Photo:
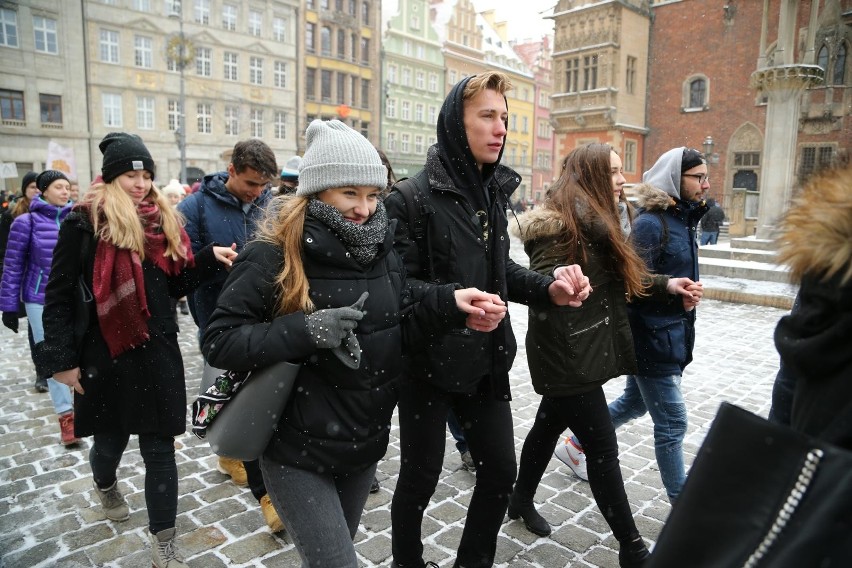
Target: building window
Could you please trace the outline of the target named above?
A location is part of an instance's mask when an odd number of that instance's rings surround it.
[[[250,57],[249,66],[249,80],[251,84],[259,85],[263,85],[263,59],[258,57]]]
[[[436,106],[431,106],[430,104],[428,111],[429,121],[428,119],[429,124],[436,124],[437,122],[438,110]]]
[[[406,133],[401,134],[401,138],[400,151],[404,154],[408,154],[410,150],[410,135]]]
[[[212,74],[212,48],[196,48],[196,72],[198,76],[210,77]]]
[[[237,7],[229,4],[224,4],[222,8],[222,25],[225,30],[232,31],[236,31],[237,21]]]
[[[419,16],[415,15],[412,15],[410,19],[410,28],[413,30],[420,30],[420,20]]]
[[[278,16],[273,19],[273,36],[275,40],[281,42],[285,42],[286,38],[287,20]]]
[[[57,95],[41,94],[39,95],[40,103],[40,108],[41,124],[62,125],[62,112],[61,97]]]
[[[626,90],[628,94],[635,94],[636,69],[637,65],[637,57],[628,56],[626,66],[626,75],[625,80]]]
[[[410,87],[411,85],[411,69],[403,66],[401,74],[401,83],[403,86]]]
[[[224,113],[224,129],[225,135],[236,136],[239,134],[239,107],[235,106],[225,106]]]
[[[422,44],[418,44],[415,49],[416,49],[416,57],[421,61],[425,60],[425,48]]]
[[[25,107],[24,103],[23,92],[19,91],[5,90],[0,90],[0,109],[2,109],[2,120],[5,121],[25,122]]]
[[[392,152],[396,151],[396,134],[393,132],[388,132],[386,136],[386,148],[388,152]]]
[[[168,117],[168,130],[175,131],[180,127],[181,121],[181,111],[179,101],[175,99],[168,99],[168,109],[167,113]]]
[[[404,40],[403,41],[403,55],[407,56],[411,56],[412,54],[412,45],[410,41],[406,39]]]
[[[348,0],[348,14],[354,17],[356,14],[356,1],[354,0]]]
[[[284,140],[286,137],[286,112],[282,111],[276,111],[274,115],[274,138],[280,140]]]
[[[360,44],[361,54],[361,62],[365,65],[369,65],[370,61],[370,40],[367,38],[361,38]]]
[[[433,73],[430,73],[429,78],[429,91],[432,92],[437,92],[438,88],[438,78],[437,74]]]
[[[358,39],[358,35],[353,33],[350,37],[350,58],[352,62],[357,62]]]
[[[136,120],[138,129],[145,130],[154,130],[154,98],[147,96],[137,96],[137,115]]]
[[[529,132],[528,117],[523,115],[522,120],[522,133],[525,134]]]
[[[316,23],[307,23],[306,26],[305,40],[305,44],[307,52],[311,53],[315,53],[315,37]]]
[[[575,93],[579,91],[579,58],[574,58],[566,60],[565,87],[565,93]]]
[[[350,76],[350,96],[351,106],[357,106],[357,96],[358,78],[354,76]]]
[[[419,155],[424,153],[424,139],[422,135],[415,135],[414,140],[414,152]]]
[[[198,133],[203,134],[211,134],[212,130],[212,103],[197,103],[197,125]]]
[[[548,120],[544,120],[538,121],[537,136],[540,138],[551,138],[551,127]]]
[[[195,0],[194,5],[194,19],[196,23],[207,25],[210,20],[210,0]]]
[[[337,32],[337,57],[340,59],[345,59],[346,35],[345,30],[339,29]]]
[[[18,47],[17,15],[15,11],[5,8],[0,8],[0,46],[11,47]]]
[[[456,83],[457,77],[457,72],[454,70],[450,70],[448,74],[448,85],[453,87]]]
[[[705,106],[706,96],[706,82],[702,79],[696,79],[691,81],[689,87],[689,108],[701,108]]]
[[[387,70],[387,78],[388,82],[393,84],[397,82],[397,66],[393,64],[389,64]]]
[[[760,152],[742,152],[734,154],[734,166],[759,167],[760,165]]]
[[[404,100],[401,104],[401,119],[406,121],[410,121],[410,101]]]
[[[225,52],[223,56],[224,60],[224,79],[231,81],[238,81],[238,54],[231,52]]]
[[[419,123],[424,122],[424,105],[421,103],[417,103],[415,106],[415,111],[414,120]]]
[[[261,37],[262,16],[261,12],[251,10],[249,13],[249,33],[254,36]]]
[[[514,114],[510,116],[510,130],[514,132],[517,132],[517,115]]]
[[[845,74],[847,55],[847,49],[846,44],[842,43],[839,47],[835,60],[833,78],[833,85],[845,85]]]
[[[35,51],[50,54],[58,54],[57,27],[57,23],[55,19],[37,16],[33,16],[33,22],[35,45]]]
[[[361,79],[361,107],[365,109],[369,109],[370,107],[369,103],[370,97],[370,87],[371,81],[367,79]]]
[[[182,15],[182,0],[164,0],[165,16],[178,15]]]
[[[315,87],[316,69],[312,68],[307,68],[305,78],[306,100],[316,100]]]
[[[337,104],[345,104],[345,82],[346,76],[344,73],[338,72],[336,77],[337,81]]]
[[[587,91],[597,89],[598,55],[588,55],[583,57],[583,90]]]
[[[151,0],[133,0],[133,9],[139,11],[147,12],[151,12]]]
[[[332,71],[328,70],[321,70],[321,98],[322,102],[326,102],[330,103],[332,95]]]
[[[257,138],[263,138],[263,109],[250,109],[250,124],[251,136]]]
[[[544,108],[549,108],[550,104],[549,93],[543,90],[538,93],[539,95],[538,106]]]
[[[361,24],[365,26],[369,25],[370,15],[370,7],[368,1],[362,2],[361,19]]]
[[[331,29],[327,26],[323,26],[321,29],[321,54],[324,56],[330,56],[332,48],[331,45]]]
[[[286,75],[287,77],[286,69],[287,71],[286,63],[282,61],[276,61],[274,64],[274,86],[278,88],[286,88]]]
[[[415,87],[420,90],[423,90],[425,87],[425,74],[421,71],[417,71],[415,75]]]
[[[387,117],[392,119],[396,118],[397,114],[397,100],[393,98],[388,98],[386,102],[386,106],[385,111]]]
[[[102,98],[103,122],[104,126],[111,127],[122,127],[123,123],[122,114],[122,100],[121,95],[115,94],[103,93]]]
[[[827,45],[822,45],[818,52],[817,61],[817,65],[822,68],[826,75],[828,71],[829,57],[829,53]]]
[[[148,68],[152,68],[153,55],[152,38],[141,36],[135,36],[134,40],[135,56],[135,64],[137,67]]]
[[[635,141],[629,140],[625,142],[624,153],[624,159],[623,164],[625,172],[634,173],[636,172],[637,144]]]
[[[834,157],[834,148],[831,146],[804,146],[801,150],[799,169],[799,181],[804,184],[811,175],[831,165]]]
[[[99,34],[100,40],[99,44],[100,58],[101,62],[117,64],[119,63],[119,33],[116,31],[102,29]]]

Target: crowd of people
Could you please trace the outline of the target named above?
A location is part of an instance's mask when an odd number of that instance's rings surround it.
[[[420,529],[441,472],[449,424],[466,468],[477,476],[453,566],[480,568],[494,565],[498,533],[507,513],[539,537],[551,534],[551,525],[537,511],[533,497],[554,453],[589,483],[595,502],[619,544],[619,566],[642,567],[650,554],[631,513],[621,473],[616,432],[621,425],[648,412],[653,420],[656,460],[670,502],[676,503],[686,477],[682,445],[688,422],[680,377],[693,356],[696,309],[703,295],[697,260],[699,222],[709,209],[707,164],[701,152],[684,146],[666,151],[644,175],[636,207],[626,200],[621,158],[611,145],[596,143],[580,146],[564,157],[562,173],[536,208],[520,212],[513,231],[531,258],[527,269],[509,258],[509,218],[520,175],[500,163],[507,134],[509,78],[500,72],[488,72],[464,78],[448,93],[437,119],[437,143],[428,149],[423,170],[398,182],[384,153],[343,122],[315,120],[307,126],[305,152],[278,167],[273,150],[257,138],[236,143],[226,170],[205,176],[193,192],[174,179],[158,188],[155,163],[142,139],[130,133],[109,133],[101,140],[102,175],[81,197],[72,199],[68,177],[55,170],[25,175],[21,198],[0,219],[0,244],[5,246],[0,302],[4,325],[16,333],[21,316],[27,317],[39,389],[46,383],[60,424],[61,443],[69,445],[89,436],[93,492],[109,520],[122,523],[131,514],[116,472],[131,435],[137,435],[145,469],[145,493],[152,563],[157,568],[186,567],[177,539],[178,472],[173,439],[186,431],[186,385],[175,311],[185,297],[207,366],[242,373],[284,361],[301,363],[294,388],[268,447],[257,461],[217,457],[217,469],[252,492],[271,531],[287,531],[305,566],[358,567],[353,541],[369,492],[378,490],[377,465],[387,451],[392,413],[399,414],[400,468],[391,506],[393,568],[437,566],[425,556]],[[543,398],[517,461],[508,376],[518,348],[506,306],[511,301],[529,306],[526,350],[533,389]],[[608,404],[602,386],[626,375],[625,393]]]

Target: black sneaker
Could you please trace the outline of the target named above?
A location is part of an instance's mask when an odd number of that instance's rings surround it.
[[[47,380],[46,378],[37,378],[34,385],[35,390],[40,393],[44,393],[49,391]]]
[[[476,472],[476,466],[471,454],[470,451],[463,452],[461,455],[462,468],[469,472],[474,473]]]
[[[377,493],[380,489],[380,484],[378,480],[374,476],[374,479],[370,487],[369,492],[369,493],[373,494]]]

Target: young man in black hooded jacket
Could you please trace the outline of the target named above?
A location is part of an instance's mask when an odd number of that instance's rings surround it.
[[[505,141],[508,110],[504,93],[512,87],[507,76],[494,71],[467,78],[455,85],[444,101],[437,123],[437,144],[429,148],[424,170],[405,183],[418,188],[421,218],[410,218],[402,193],[394,190],[385,202],[389,216],[398,219],[394,245],[405,261],[409,282],[417,288],[442,287],[438,295],[460,288],[474,287],[499,296],[500,300],[479,304],[485,315],[458,314],[453,331],[441,335],[409,329],[408,345],[412,345],[410,374],[400,386],[399,416],[401,447],[401,467],[392,503],[392,542],[395,568],[424,567],[421,527],[423,514],[434,492],[442,468],[448,411],[452,409],[462,426],[477,470],[477,480],[454,566],[469,568],[489,567],[493,565],[498,531],[505,515],[516,474],[516,461],[510,404],[509,373],[517,348],[505,304],[508,300],[529,304],[544,303],[579,306],[592,290],[577,265],[557,267],[553,278],[537,274],[516,264],[509,257],[506,209],[511,206],[510,195],[520,185],[520,175],[499,163]],[[426,235],[426,248],[411,232],[421,221]]]

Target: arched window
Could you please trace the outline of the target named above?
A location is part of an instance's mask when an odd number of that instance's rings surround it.
[[[829,54],[827,46],[823,45],[820,49],[818,53],[817,62],[818,66],[822,68],[828,74],[828,68]]]
[[[833,78],[833,85],[844,85],[846,64],[847,49],[845,44],[840,44],[835,60]]]
[[[703,108],[706,104],[706,80],[699,78],[691,81],[689,85],[689,103],[688,108]]]

